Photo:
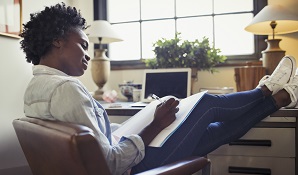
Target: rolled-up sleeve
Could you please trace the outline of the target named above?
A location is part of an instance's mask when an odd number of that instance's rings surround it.
[[[92,129],[98,141],[102,148],[104,154],[106,158],[109,168],[112,174],[118,175],[123,174],[129,169],[140,162],[145,156],[145,147],[143,141],[139,135],[131,135],[122,137],[118,143],[111,144],[108,138],[111,137],[107,131],[105,127],[107,121],[102,118],[98,119],[96,117],[94,109],[95,109],[95,105],[91,96],[82,85],[76,82],[69,81],[64,83],[57,87],[51,99],[50,111],[54,118],[63,121],[75,123],[84,125]]]

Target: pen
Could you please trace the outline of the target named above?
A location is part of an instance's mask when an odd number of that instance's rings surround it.
[[[151,97],[161,102],[162,103],[163,103],[165,102],[161,100],[157,95],[153,94],[152,93]]]

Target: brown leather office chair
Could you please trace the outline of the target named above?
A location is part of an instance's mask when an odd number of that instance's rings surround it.
[[[40,119],[24,117],[13,121],[13,125],[19,141],[31,169],[34,175],[111,175],[106,162],[99,145],[95,138],[92,130],[85,126],[57,121],[42,120]],[[168,165],[141,173],[143,175],[161,174],[176,175],[180,174],[182,175],[191,174],[202,169],[204,173],[209,171],[209,167],[210,163],[209,160],[203,157],[196,157],[187,159]]]

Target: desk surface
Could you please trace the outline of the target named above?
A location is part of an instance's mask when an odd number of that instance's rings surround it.
[[[108,114],[108,115],[131,116],[132,116],[138,112],[142,109],[145,107],[131,107],[130,105],[134,103],[135,102],[122,102],[108,103],[103,101],[99,101],[100,104],[104,107]]]
[[[142,107],[131,107],[130,105],[134,103],[135,102],[123,102],[109,103],[102,101],[100,101],[100,104],[104,107],[108,114],[108,115],[131,116],[132,116],[144,108]],[[272,117],[286,117],[284,116],[291,117],[298,117],[298,110],[297,108],[293,109],[287,109],[283,108],[279,110],[271,115],[269,116]]]

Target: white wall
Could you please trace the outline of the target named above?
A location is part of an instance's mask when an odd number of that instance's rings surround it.
[[[19,117],[23,115],[23,104],[22,99],[25,88],[27,83],[31,77],[31,67],[27,64],[25,62],[24,56],[21,52],[19,48],[18,39],[16,39],[1,37],[0,40],[0,50],[2,62],[0,65],[1,88],[0,95],[0,104],[1,108],[0,112],[1,116],[0,149],[0,169],[9,167],[13,165],[21,165],[25,163],[25,160],[23,156],[18,143],[15,135],[13,131],[11,122],[15,118]]]

